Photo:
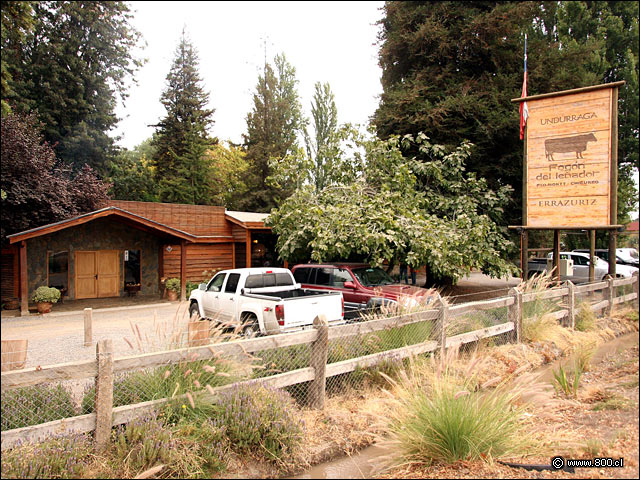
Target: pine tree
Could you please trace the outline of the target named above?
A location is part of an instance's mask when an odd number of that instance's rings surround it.
[[[166,116],[156,125],[157,129],[153,144],[155,148],[153,160],[160,201],[175,203],[206,204],[210,202],[212,193],[207,181],[210,165],[205,152],[215,141],[209,136],[208,129],[214,122],[212,118],[215,109],[208,109],[209,95],[201,85],[202,81],[198,71],[198,59],[197,52],[183,31],[167,80],[167,86],[161,97],[161,101],[167,112]]]
[[[278,204],[279,200],[287,197],[290,193],[269,185],[266,181],[271,172],[269,161],[280,161],[297,148],[297,139],[305,124],[296,87],[298,82],[295,76],[295,68],[287,62],[286,57],[282,54],[275,57],[274,61],[275,69],[269,64],[265,63],[264,74],[259,77],[254,96],[254,108],[247,116],[247,133],[244,137],[247,153],[247,159],[251,166],[252,176],[247,180],[251,188],[242,205],[244,209],[266,212]]]

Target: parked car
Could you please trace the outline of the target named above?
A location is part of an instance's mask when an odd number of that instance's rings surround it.
[[[311,290],[302,288],[295,281],[291,272],[284,268],[242,268],[222,271],[218,273],[207,283],[200,284],[198,289],[192,291],[189,300],[190,304],[189,311],[192,318],[202,318],[211,319],[228,326],[236,327],[240,326],[247,337],[289,332],[311,327],[316,316],[324,314],[330,324],[344,323],[344,306],[341,292]]]
[[[560,252],[560,259],[568,259],[573,261],[573,275],[561,276],[561,280],[570,280],[575,283],[580,283],[589,281],[589,275],[590,255],[580,252]],[[547,272],[547,262],[553,259],[553,252],[548,254],[546,259],[533,259],[528,262],[529,272],[529,277],[536,273]],[[596,255],[595,259],[594,278],[597,282],[601,280],[608,274],[609,268],[609,264]],[[638,270],[637,268],[616,264],[616,277],[630,277]]]
[[[295,280],[305,288],[315,289],[323,291],[338,291],[343,294],[345,305],[345,318],[350,319],[358,317],[361,312],[379,309],[382,305],[391,306],[399,305],[406,306],[414,306],[420,304],[428,305],[438,297],[434,290],[397,283],[382,268],[372,267],[365,263],[333,263],[331,264],[301,264],[294,266],[292,270]]]
[[[636,250],[632,248],[621,248],[616,250],[616,266],[625,265],[631,266],[636,268],[639,266],[638,259],[638,255]],[[609,249],[595,249],[595,254],[602,259],[607,262],[609,262]],[[591,250],[587,249],[574,249],[573,252],[577,252],[589,254]]]

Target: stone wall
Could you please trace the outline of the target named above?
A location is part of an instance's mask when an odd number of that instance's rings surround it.
[[[164,241],[153,235],[117,221],[106,218],[102,218],[78,226],[72,227],[39,237],[27,240],[28,274],[29,297],[37,287],[47,284],[48,267],[47,262],[47,252],[69,251],[69,287],[68,298],[75,299],[74,277],[75,273],[75,251],[110,250],[119,250],[120,274],[120,296],[125,295],[124,286],[124,250],[141,250],[141,295],[159,295],[158,259],[159,250]]]

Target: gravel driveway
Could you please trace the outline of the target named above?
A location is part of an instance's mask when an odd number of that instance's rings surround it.
[[[1,336],[3,340],[20,339],[28,339],[28,351],[26,368],[84,360],[95,359],[97,341],[112,338],[115,357],[140,354],[167,349],[168,340],[176,331],[184,340],[188,321],[187,302],[149,306],[127,307],[93,312],[93,345],[84,347],[84,316],[82,311],[52,317],[34,316],[1,318]],[[140,333],[134,334],[133,328]]]

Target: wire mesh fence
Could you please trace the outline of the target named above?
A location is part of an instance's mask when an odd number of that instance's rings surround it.
[[[199,326],[189,328],[189,318],[183,313],[168,321],[151,322],[145,325],[129,324],[129,331],[122,335],[126,348],[114,349],[115,358],[145,354],[181,348],[180,358],[156,366],[135,368],[115,375],[113,385],[113,408],[148,401],[179,397],[186,403],[190,394],[244,381],[258,382],[288,372],[310,370],[318,351],[309,343],[253,350],[232,355],[213,353],[202,356],[195,349],[242,339],[241,330],[209,321],[194,322]],[[459,308],[455,298],[447,298],[444,303],[450,306],[448,315],[442,315],[442,305],[437,303],[405,311],[380,311],[368,314],[346,326],[336,327],[342,333],[330,336],[325,352],[327,368],[353,361],[353,367],[328,374],[326,380],[326,395],[332,395],[380,381],[380,372],[390,374],[406,364],[408,354],[401,353],[408,347],[432,345],[428,348],[416,349],[422,356],[438,354],[443,339],[470,334],[502,325],[514,320],[512,316],[515,300],[493,307],[497,302],[471,309]],[[18,388],[2,389],[2,432],[95,412],[95,381],[92,376],[82,379],[43,383]],[[534,285],[524,294],[530,296],[522,305],[521,315],[525,338],[533,338],[540,318],[551,318],[556,323],[561,316],[555,314],[570,307],[567,293],[551,298],[549,286]],[[607,290],[589,291],[583,284],[575,293],[576,328],[594,316],[590,307],[608,296]],[[3,340],[3,371],[23,367],[32,350],[26,343],[15,342],[10,349]],[[461,352],[469,352],[481,345],[499,345],[514,341],[514,332],[505,331],[478,339],[468,336],[460,347]],[[302,380],[283,388],[301,405],[309,405],[311,398],[311,380]],[[635,291],[633,284],[614,287],[614,296],[619,297]],[[376,323],[385,327],[380,329],[362,328]],[[374,356],[375,362],[360,361]],[[556,290],[568,288],[561,285]]]

